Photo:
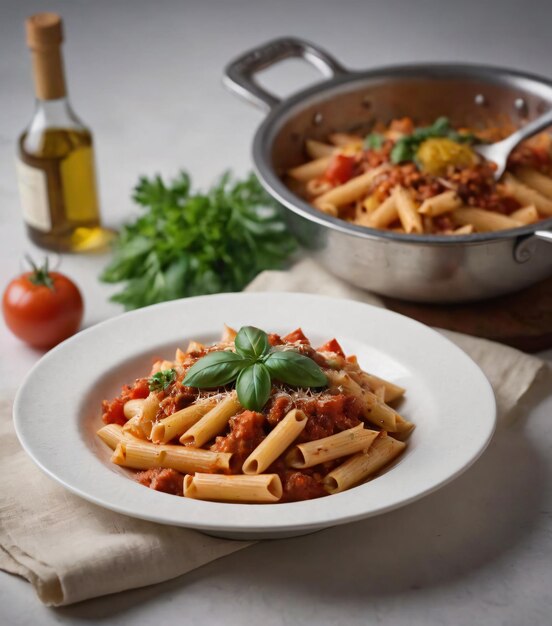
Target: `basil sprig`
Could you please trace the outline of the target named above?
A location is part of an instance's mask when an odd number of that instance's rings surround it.
[[[251,410],[260,411],[269,399],[273,380],[277,380],[292,386],[303,387],[322,387],[327,385],[327,379],[321,368],[311,359],[293,350],[277,350],[270,347],[267,334],[258,328],[247,326],[241,328],[235,339],[235,352],[225,350],[210,353],[196,362],[189,370],[182,384],[190,387],[209,388],[224,386],[235,380],[238,399],[243,407]]]
[[[165,390],[174,381],[176,377],[176,373],[175,369],[166,369],[158,372],[148,379],[149,391],[158,391]]]
[[[477,140],[476,136],[470,133],[461,133],[453,129],[448,118],[443,116],[436,119],[434,123],[430,126],[416,128],[410,135],[406,135],[398,139],[392,149],[390,155],[391,162],[396,164],[407,161],[415,161],[416,153],[420,145],[426,140],[432,138],[447,138],[458,143],[465,143],[472,144]]]

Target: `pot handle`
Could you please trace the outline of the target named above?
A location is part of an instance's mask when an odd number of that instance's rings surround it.
[[[514,250],[514,258],[519,263],[524,263],[530,260],[534,254],[537,243],[540,240],[550,244],[552,244],[552,230],[537,230],[533,234],[523,238],[517,245]]]
[[[290,58],[302,58],[318,69],[327,78],[349,73],[340,63],[324,50],[313,44],[297,38],[286,37],[272,40],[246,52],[229,63],[224,70],[223,82],[227,88],[253,104],[265,110],[269,110],[278,104],[280,100],[260,86],[255,79],[255,74],[283,60]]]

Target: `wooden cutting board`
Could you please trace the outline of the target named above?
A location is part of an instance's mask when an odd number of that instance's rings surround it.
[[[445,305],[431,305],[406,302],[389,298],[383,299],[387,308],[429,325],[489,339],[506,344],[527,352],[535,352],[552,348],[552,277],[516,293],[476,303],[469,303]]]

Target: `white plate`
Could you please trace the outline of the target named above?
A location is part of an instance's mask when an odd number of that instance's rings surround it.
[[[161,523],[184,526],[223,536],[246,538],[288,536],[364,518],[394,509],[428,494],[460,474],[483,452],[493,433],[495,422],[495,403],[492,389],[480,369],[458,348],[435,331],[401,315],[356,302],[303,294],[279,293],[255,293],[208,296],[170,302],[128,313],[97,325],[74,336],[44,356],[26,377],[14,404],[15,429],[24,448],[42,470],[72,492],[96,504],[124,514]],[[286,333],[300,326],[316,346],[335,335],[347,353],[357,354],[362,367],[407,388],[407,398],[399,411],[417,425],[405,453],[394,466],[374,480],[342,493],[304,502],[264,505],[213,503],[181,498],[147,489],[128,478],[127,471],[109,463],[110,452],[94,433],[101,425],[101,400],[117,395],[121,386],[148,371],[153,356],[173,357],[175,348],[194,338],[207,343],[217,340],[224,322],[232,326],[255,325],[269,332]]]

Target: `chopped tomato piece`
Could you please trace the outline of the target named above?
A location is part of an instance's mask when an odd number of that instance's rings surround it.
[[[324,345],[317,349],[317,351],[324,352],[331,352],[335,353],[344,358],[345,358],[345,353],[338,342],[335,338],[324,344]]]
[[[293,343],[297,342],[310,344],[308,338],[304,334],[301,328],[298,328],[287,335],[283,338],[284,342],[289,343]]]
[[[353,176],[356,160],[354,156],[349,156],[341,154],[335,154],[332,158],[325,172],[324,177],[327,181],[334,185],[342,184],[350,180]]]

